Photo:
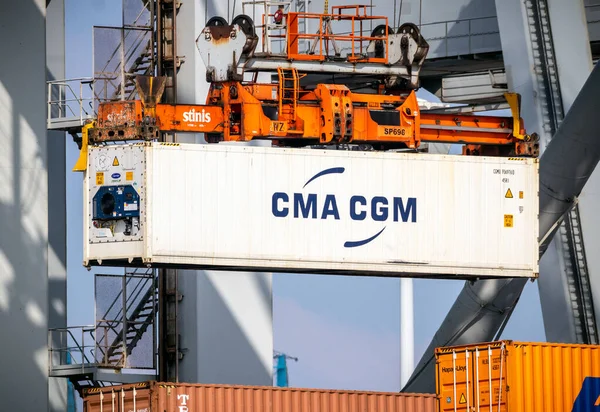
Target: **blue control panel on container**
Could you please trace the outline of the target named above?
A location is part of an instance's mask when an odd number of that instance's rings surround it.
[[[140,199],[136,190],[130,185],[117,185],[115,186],[104,186],[100,188],[93,198],[93,219],[98,220],[110,220],[134,217],[139,217],[140,213]]]

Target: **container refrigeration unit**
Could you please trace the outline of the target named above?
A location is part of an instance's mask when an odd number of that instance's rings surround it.
[[[89,147],[88,166],[84,181],[84,265],[145,266],[234,270],[388,276],[443,277],[538,277],[538,159],[442,155],[390,152],[279,148],[216,144],[206,145],[153,142]]]

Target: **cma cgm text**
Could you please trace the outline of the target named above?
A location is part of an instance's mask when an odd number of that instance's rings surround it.
[[[376,196],[369,199],[360,195],[354,195],[348,200],[350,220],[361,221],[369,217],[374,221],[386,221],[391,218],[394,222],[417,222],[417,198],[410,198],[394,197],[390,199],[382,196]],[[340,219],[340,211],[338,205],[338,200],[334,194],[323,195],[296,193],[289,195],[283,192],[275,192],[272,196],[272,214],[276,217],[284,218],[292,213],[294,218],[315,219]]]

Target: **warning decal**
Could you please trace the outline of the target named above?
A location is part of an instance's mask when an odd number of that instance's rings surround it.
[[[112,166],[119,166],[119,162],[117,157],[115,155],[113,162],[112,161]]]
[[[459,404],[465,404],[466,402],[466,398],[464,393],[462,393],[459,401]]]
[[[513,195],[511,190],[509,189],[511,188],[509,188],[506,193],[505,196],[505,198],[513,198]],[[115,159],[116,161],[116,158]]]
[[[513,215],[507,215],[509,214],[505,215],[504,216],[504,227],[512,228],[513,226]]]
[[[104,173],[102,172],[97,172],[96,175],[96,185],[103,185],[104,183]]]

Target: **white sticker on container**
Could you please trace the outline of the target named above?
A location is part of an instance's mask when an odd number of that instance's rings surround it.
[[[137,202],[133,202],[135,203],[124,203],[124,211],[133,211],[138,210],[138,206]]]
[[[100,238],[114,237],[112,235],[112,234],[111,230],[108,228],[96,228],[95,231],[95,237]]]

